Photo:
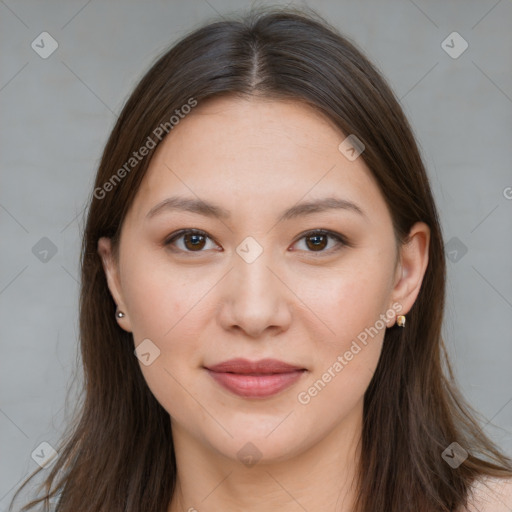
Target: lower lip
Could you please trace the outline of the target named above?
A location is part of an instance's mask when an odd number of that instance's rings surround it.
[[[272,396],[291,386],[300,379],[305,370],[299,370],[285,373],[261,375],[253,375],[215,372],[210,370],[207,370],[214,380],[222,386],[237,395],[247,398],[264,398]]]

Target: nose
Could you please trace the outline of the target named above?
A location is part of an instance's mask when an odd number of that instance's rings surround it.
[[[253,262],[249,263],[235,253],[232,269],[225,278],[221,293],[221,306],[219,312],[219,322],[224,329],[230,331],[241,330],[249,338],[261,338],[271,333],[275,334],[287,330],[290,324],[292,315],[291,311],[293,294],[288,287],[265,251]]]

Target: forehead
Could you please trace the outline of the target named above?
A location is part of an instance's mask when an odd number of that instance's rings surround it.
[[[190,197],[213,199],[228,209],[244,207],[247,213],[276,207],[280,212],[287,204],[303,199],[323,197],[334,194],[361,203],[378,214],[385,204],[373,177],[361,157],[351,162],[339,151],[338,146],[347,137],[330,120],[312,107],[297,101],[272,100],[252,97],[248,99],[226,97],[211,99],[199,104],[191,113],[179,122],[159,146],[143,179],[132,206],[132,215],[141,218],[157,203],[176,193]]]

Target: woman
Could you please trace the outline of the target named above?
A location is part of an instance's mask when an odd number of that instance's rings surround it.
[[[57,511],[209,511],[222,510],[443,511],[510,510],[512,506],[512,462],[484,435],[455,386],[441,336],[446,268],[441,229],[425,169],[409,125],[385,80],[357,48],[319,17],[294,10],[266,9],[243,18],[211,23],[183,38],[154,64],[130,96],[105,147],[93,189],[83,241],[80,324],[86,395],[46,483],[46,498],[59,495]]]

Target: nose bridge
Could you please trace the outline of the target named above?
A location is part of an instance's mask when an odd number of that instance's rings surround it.
[[[271,250],[255,244],[255,240],[246,240],[247,244],[241,243],[237,249],[237,254],[233,254],[233,268],[229,276],[229,286],[225,289],[224,306],[221,320],[224,324],[224,328],[230,328],[236,325],[253,337],[260,335],[267,327],[271,326],[283,329],[290,319],[290,313],[286,305],[286,288],[280,280],[274,274],[276,265]]]
[[[241,298],[257,300],[261,299],[267,302],[272,301],[276,291],[276,277],[269,269],[273,267],[272,256],[272,252],[269,248],[265,248],[253,239],[251,240],[245,240],[237,247],[237,254],[234,260],[234,277],[236,280],[236,293],[238,298]]]

